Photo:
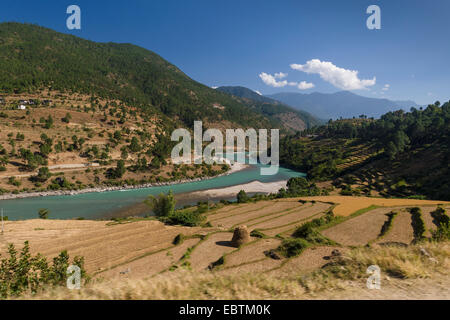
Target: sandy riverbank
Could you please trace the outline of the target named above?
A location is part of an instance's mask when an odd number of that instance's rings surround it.
[[[15,194],[8,194],[0,195],[0,200],[6,200],[27,198],[34,197],[52,196],[69,195],[74,195],[87,193],[102,192],[123,190],[136,189],[164,186],[207,180],[223,176],[232,174],[245,169],[249,167],[249,165],[235,162],[227,172],[216,176],[210,177],[206,177],[191,179],[185,179],[163,182],[150,183],[139,185],[132,185],[114,186],[110,187],[106,186],[102,187],[87,188],[79,190],[63,190],[49,191],[31,192]]]
[[[287,180],[282,180],[284,181],[280,181],[265,183],[258,181],[254,181],[249,183],[227,187],[224,188],[212,189],[202,191],[198,191],[190,193],[190,196],[194,197],[199,196],[205,196],[213,198],[219,198],[221,197],[226,198],[236,196],[239,191],[243,190],[247,193],[266,193],[264,194],[274,193],[278,192],[280,188],[286,188]]]

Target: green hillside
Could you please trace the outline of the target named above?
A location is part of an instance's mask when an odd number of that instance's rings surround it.
[[[64,92],[75,92],[107,99],[116,99],[129,105],[138,107],[146,113],[164,115],[169,119],[177,119],[191,127],[194,120],[201,119],[210,123],[226,120],[245,127],[270,127],[273,123],[265,116],[233,99],[228,95],[212,89],[191,79],[175,66],[153,52],[131,44],[97,43],[31,24],[4,23],[0,25],[0,89],[3,94],[14,93],[31,93],[41,89],[49,89]]]
[[[333,180],[335,185],[343,188],[345,194],[370,194],[400,197],[422,197],[441,200],[450,200],[450,101],[442,105],[437,102],[423,110],[412,108],[410,112],[397,111],[387,113],[377,120],[365,118],[331,121],[326,125],[284,138],[280,143],[280,162],[285,165],[306,172],[310,179],[318,181]]]
[[[282,126],[292,130],[299,131],[322,124],[323,122],[309,113],[301,110],[297,110],[283,103],[259,94],[247,88],[239,86],[223,86],[216,89],[216,90],[227,93],[238,99],[238,101],[249,106],[254,109],[254,110],[280,122]]]

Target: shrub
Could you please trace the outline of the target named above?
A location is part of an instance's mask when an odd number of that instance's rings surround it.
[[[240,190],[238,194],[237,195],[237,202],[240,203],[245,203],[249,201],[249,198],[244,190]]]
[[[173,243],[174,245],[178,245],[183,243],[185,238],[185,236],[181,233],[179,234],[174,238]]]
[[[39,218],[42,219],[47,219],[50,212],[48,209],[40,209],[38,212]]]
[[[35,293],[45,286],[65,286],[67,279],[67,269],[69,265],[69,256],[67,251],[62,251],[57,257],[53,258],[53,264],[51,265],[47,262],[46,258],[40,254],[33,256],[31,255],[28,241],[26,241],[19,255],[13,244],[9,244],[7,253],[9,257],[2,258],[0,262],[0,298],[5,299],[9,297],[19,296],[24,293]],[[80,257],[74,257],[72,264],[78,266],[81,270],[81,278],[87,281],[88,277],[84,268],[84,258]]]
[[[165,218],[162,220],[168,224],[175,225],[191,226],[190,227],[201,225],[200,224],[207,218],[196,212],[188,211],[176,211]]]
[[[167,195],[166,195],[162,193],[157,197],[150,195],[148,197],[144,202],[146,204],[152,209],[156,216],[162,217],[164,216],[168,216],[174,213],[174,210],[176,202],[173,195],[172,191],[171,189]]]
[[[49,167],[42,167],[40,168],[39,169],[38,174],[34,177],[31,178],[32,181],[40,182],[44,182],[48,180],[51,176],[51,174],[48,168]]]
[[[432,239],[435,241],[439,241],[450,240],[450,219],[443,208],[439,207],[436,210],[431,213],[432,216],[438,226],[437,230],[432,231]]]
[[[300,255],[306,248],[310,246],[310,244],[307,240],[299,238],[294,238],[296,239],[287,239],[283,240],[282,244],[278,247],[277,251],[284,256],[288,258],[290,257],[294,257]]]
[[[263,233],[257,229],[256,229],[250,232],[250,234],[251,237],[263,238],[267,238],[267,236]]]
[[[422,217],[421,209],[418,207],[413,207],[415,208],[410,208],[409,210],[412,216],[412,223],[414,234],[414,241],[416,242],[425,239],[425,234],[426,230],[424,221]]]
[[[388,215],[387,213],[388,219],[383,225],[380,232],[379,237],[383,237],[391,228],[393,224],[394,219],[397,215],[399,213],[395,212],[390,212]]]
[[[321,195],[321,189],[316,186],[315,183],[311,183],[306,179],[302,177],[293,177],[288,180],[287,185],[287,190],[280,189],[278,196],[281,197],[309,196],[316,196]]]

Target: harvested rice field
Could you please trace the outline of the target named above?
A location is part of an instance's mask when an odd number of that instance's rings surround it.
[[[267,251],[277,249],[285,238],[289,238],[294,230],[306,222],[323,216],[331,209],[334,214],[344,216],[342,220],[321,231],[322,235],[340,244],[339,251],[345,250],[350,246],[363,246],[369,243],[399,242],[410,244],[413,239],[413,229],[411,223],[411,214],[405,209],[412,206],[420,206],[427,229],[437,228],[430,213],[436,209],[437,202],[414,200],[380,199],[375,198],[330,196],[323,197],[281,199],[251,203],[226,205],[208,213],[207,217],[210,227],[193,227],[169,226],[153,219],[133,219],[124,222],[77,220],[42,220],[6,221],[4,234],[0,236],[0,253],[6,253],[8,243],[14,243],[19,251],[24,241],[29,240],[32,253],[40,252],[51,259],[62,250],[67,250],[71,258],[77,255],[84,257],[87,272],[96,278],[111,279],[138,279],[152,277],[158,274],[186,268],[196,271],[209,272],[210,266],[213,272],[218,274],[259,273],[283,274],[319,268],[327,262],[326,258],[335,247],[313,246],[305,250],[298,256],[290,259],[278,254],[277,260],[273,255],[266,255]],[[234,226],[245,225],[250,233],[257,228],[262,234],[249,237],[250,242],[238,248],[231,245]],[[381,239],[377,239],[387,218],[386,214],[394,210],[399,212],[388,232]],[[174,245],[174,238],[182,233],[184,240]],[[373,205],[379,206],[350,215],[356,211]],[[306,198],[314,201],[304,202]]]
[[[343,245],[352,246],[365,245],[379,236],[383,225],[388,219],[387,214],[391,212],[391,208],[377,208],[351,219],[323,231],[322,234],[332,240]]]
[[[384,207],[409,206],[411,207],[416,206],[422,206],[443,204],[445,205],[449,203],[445,201],[417,200],[415,199],[394,199],[376,198],[364,197],[342,196],[317,196],[315,197],[304,197],[298,198],[302,200],[309,201],[315,200],[316,201],[336,203],[337,205],[333,212],[337,215],[348,216],[354,213],[359,210],[370,207],[372,205]]]
[[[341,247],[329,246],[324,246],[322,247],[315,247],[306,249],[300,256],[288,260],[278,269],[271,271],[271,273],[279,275],[282,274],[305,273],[322,267],[326,264],[330,262],[330,258],[333,250],[338,250],[341,252],[345,251]]]
[[[282,240],[276,239],[259,239],[254,242],[250,243],[231,253],[226,255],[225,262],[225,267],[231,267],[254,261],[257,261],[266,258],[264,252],[268,250],[277,248],[280,244]]]
[[[213,226],[219,226],[227,228],[231,227],[238,224],[246,223],[250,225],[256,220],[261,220],[265,218],[269,219],[271,215],[272,216],[278,216],[285,213],[293,211],[304,206],[303,204],[294,202],[278,202],[273,205],[267,205],[263,207],[254,207],[242,209],[242,212],[234,212],[228,216],[222,217],[218,219],[214,219],[210,220]]]
[[[414,239],[414,231],[412,225],[411,213],[405,210],[400,210],[398,214],[394,220],[391,230],[382,238],[376,242],[377,244],[394,243],[401,243],[407,245],[411,244]]]

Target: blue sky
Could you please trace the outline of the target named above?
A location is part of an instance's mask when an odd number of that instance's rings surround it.
[[[450,99],[450,23],[450,0],[421,1],[417,0],[361,0],[321,1],[207,0],[176,0],[80,1],[25,1],[17,0],[2,3],[0,7],[0,21],[12,21],[36,23],[56,30],[100,42],[108,41],[133,43],[154,51],[180,68],[192,78],[209,86],[232,85],[241,85],[266,94],[288,91],[306,93],[315,92],[335,92],[347,88],[358,94],[373,97],[384,97],[395,100],[413,100],[420,104],[427,104],[437,100],[446,101]],[[72,4],[79,5],[82,13],[81,30],[70,31],[66,27],[66,8]],[[381,30],[369,30],[366,26],[367,6],[377,4],[381,9]],[[273,79],[278,87],[267,85],[260,76],[264,71],[266,83],[274,85]],[[270,79],[280,72],[288,76]],[[297,70],[292,69],[291,64],[297,64]],[[349,70],[359,71],[357,75],[353,74]],[[303,82],[302,91],[297,85]]]

